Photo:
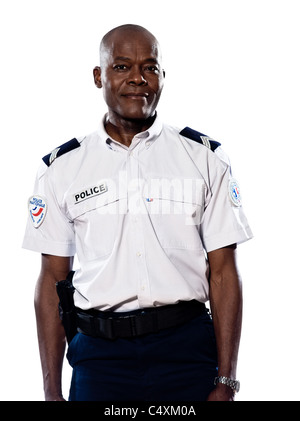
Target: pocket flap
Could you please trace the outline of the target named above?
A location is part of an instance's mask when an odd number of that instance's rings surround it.
[[[116,187],[116,185],[109,185],[103,182],[97,184],[93,187],[87,188],[73,194],[68,197],[67,202],[68,212],[72,220],[87,212],[103,207],[116,202],[126,197],[126,194],[120,194],[119,190]]]
[[[204,181],[201,179],[157,179],[153,178],[149,180],[145,186],[144,193],[144,197],[147,202],[150,202],[155,199],[184,203],[202,206],[204,199]]]

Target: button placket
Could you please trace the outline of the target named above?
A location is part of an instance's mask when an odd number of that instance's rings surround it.
[[[138,299],[141,306],[149,305],[150,301],[150,291],[148,279],[148,273],[146,259],[142,221],[142,209],[143,205],[142,198],[142,185],[139,176],[139,161],[138,157],[140,144],[133,148],[133,150],[129,151],[127,163],[128,167],[128,210],[132,223],[132,230],[135,258],[139,276],[138,286],[137,284]]]

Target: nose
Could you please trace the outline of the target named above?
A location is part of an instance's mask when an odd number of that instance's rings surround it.
[[[138,86],[147,85],[148,83],[141,69],[137,66],[133,66],[127,80],[127,83],[131,85],[136,85]]]

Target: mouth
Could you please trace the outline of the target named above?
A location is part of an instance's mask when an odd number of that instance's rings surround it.
[[[122,95],[122,96],[128,99],[137,100],[143,100],[148,98],[149,96],[149,94],[147,93],[142,93],[130,92],[128,93]]]

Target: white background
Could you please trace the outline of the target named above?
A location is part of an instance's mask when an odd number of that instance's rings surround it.
[[[253,240],[239,247],[239,264],[244,286],[244,321],[238,372],[242,388],[236,400],[254,401],[269,400],[299,400],[299,307],[299,181],[299,120],[300,82],[299,46],[300,34],[298,1],[288,0],[154,0],[147,2],[136,0],[122,1],[80,0],[10,0],[1,2],[0,10],[1,68],[0,88],[1,114],[1,279],[0,400],[43,400],[42,382],[33,308],[34,289],[39,270],[40,255],[21,249],[27,214],[27,200],[32,191],[35,176],[41,157],[65,141],[95,130],[105,110],[101,92],[94,87],[91,69],[98,64],[98,48],[101,37],[111,28],[124,23],[136,23],[145,26],[157,36],[162,46],[167,77],[159,111],[165,122],[181,127],[188,125],[220,141],[231,159],[235,174],[241,185],[246,213],[255,236]],[[70,371],[66,362],[64,372],[64,394],[68,395]]]

